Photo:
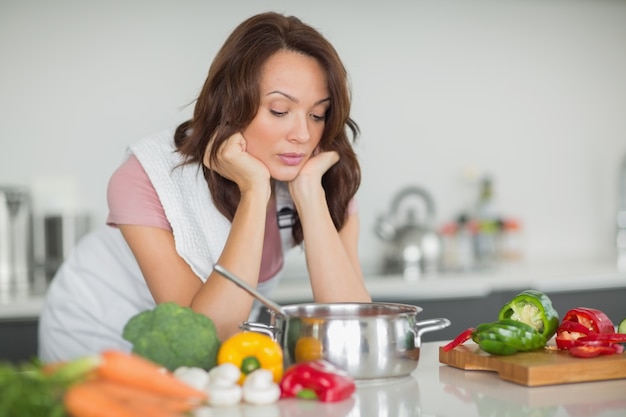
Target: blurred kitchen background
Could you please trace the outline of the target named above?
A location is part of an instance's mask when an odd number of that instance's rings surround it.
[[[47,279],[83,233],[104,223],[107,214],[106,189],[109,176],[120,163],[127,145],[150,133],[174,126],[188,118],[214,55],[235,26],[256,12],[272,10],[296,15],[321,30],[337,48],[349,72],[353,90],[353,117],[363,130],[357,146],[364,177],[358,196],[361,223],[360,254],[368,288],[376,301],[408,302],[424,308],[424,318],[448,317],[453,325],[424,339],[450,339],[463,329],[493,319],[493,314],[520,289],[534,288],[548,293],[560,313],[576,306],[601,308],[615,321],[625,318],[626,271],[626,0],[356,0],[301,2],[281,0],[219,2],[206,0],[113,0],[105,2],[82,0],[0,0],[0,359],[24,360],[37,353],[37,323]],[[286,278],[272,296],[280,304],[311,300],[302,253],[296,252],[287,260]],[[619,245],[623,253],[621,270],[617,265]],[[30,281],[33,264],[40,278]],[[32,215],[33,239],[27,233]]]
[[[282,0],[221,2],[204,0],[158,1],[0,0],[0,186],[22,186],[31,193],[34,218],[60,217],[62,223],[102,225],[107,214],[106,189],[108,178],[120,162],[126,145],[149,133],[176,125],[189,117],[211,61],[229,32],[241,21],[254,13],[272,10],[294,14],[321,30],[335,44],[350,74],[353,91],[353,116],[363,130],[357,146],[363,169],[363,181],[358,198],[362,229],[360,248],[365,274],[378,274],[390,261],[384,257],[392,238],[406,224],[428,224],[449,246],[440,248],[441,255],[452,256],[454,268],[463,268],[449,240],[462,226],[479,213],[489,213],[488,233],[506,224],[513,226],[513,248],[524,262],[615,259],[619,169],[626,152],[626,2],[617,0],[446,0],[334,1],[298,2]],[[433,206],[429,216],[423,198],[407,213],[392,213],[392,201],[408,187],[425,190]],[[297,253],[288,261],[288,276],[301,275],[305,264]]]

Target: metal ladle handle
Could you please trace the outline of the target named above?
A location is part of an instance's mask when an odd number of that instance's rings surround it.
[[[285,317],[285,313],[280,305],[265,296],[253,287],[224,268],[218,264],[214,264],[214,270],[218,273],[231,281],[254,297],[271,310]]]

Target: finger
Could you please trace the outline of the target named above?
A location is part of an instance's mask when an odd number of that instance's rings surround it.
[[[321,158],[324,162],[325,171],[327,170],[339,161],[340,158],[338,153],[335,151],[325,151],[327,152],[323,152],[316,156],[316,157]]]
[[[211,162],[210,158],[211,152],[212,147],[217,133],[213,135],[213,136],[208,142],[205,149],[203,157],[203,165],[207,167],[209,169],[211,169]]]
[[[246,151],[246,141],[241,133],[235,133],[228,138],[222,146],[220,150],[224,155],[231,154],[229,155],[234,155],[233,152],[237,154],[241,153]]]

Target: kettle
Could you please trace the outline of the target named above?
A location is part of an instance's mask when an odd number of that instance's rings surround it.
[[[435,207],[433,199],[429,192],[418,186],[410,186],[400,190],[393,199],[389,211],[377,219],[375,226],[375,231],[379,238],[386,242],[386,247],[384,253],[384,273],[401,274],[408,280],[414,280],[425,274],[437,272],[440,268],[442,245],[440,235],[434,230],[435,214]],[[421,216],[415,204],[408,204],[410,200],[419,203],[423,206]]]
[[[31,283],[33,271],[32,214],[30,193],[24,188],[13,186],[0,186],[0,298],[6,298],[9,294],[27,292]]]

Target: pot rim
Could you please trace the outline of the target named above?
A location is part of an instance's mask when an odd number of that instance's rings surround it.
[[[390,302],[338,302],[334,303],[300,303],[281,306],[283,311],[287,317],[301,318],[348,319],[356,319],[390,317],[407,316],[414,316],[423,311],[423,308],[414,305]]]

